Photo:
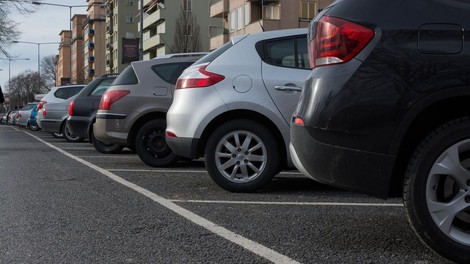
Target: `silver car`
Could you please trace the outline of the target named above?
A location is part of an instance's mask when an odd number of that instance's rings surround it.
[[[263,187],[282,169],[293,166],[288,150],[290,117],[295,109],[303,83],[310,72],[307,48],[306,29],[288,29],[235,37],[228,43],[197,61],[180,76],[177,83],[173,102],[167,114],[166,140],[171,149],[178,155],[190,158],[204,157],[208,173],[217,184],[230,191],[239,192],[251,192]]]
[[[20,126],[21,127],[27,127],[29,118],[30,118],[32,110],[36,107],[38,103],[36,102],[31,102],[29,103],[28,103],[18,111],[16,125]]]
[[[141,160],[148,165],[155,167],[168,166],[174,164],[178,159],[165,142],[166,112],[171,104],[173,97],[174,86],[180,74],[190,65],[207,53],[185,53],[183,54],[169,54],[149,60],[132,62],[127,68],[122,71],[113,83],[102,96],[93,129],[92,141],[97,150],[103,149],[100,145],[116,144],[134,148]]]

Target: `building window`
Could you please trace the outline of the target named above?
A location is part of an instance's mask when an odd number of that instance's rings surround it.
[[[244,24],[243,21],[243,16],[242,7],[239,7],[237,10],[237,30],[238,30],[242,29]]]
[[[191,12],[192,10],[192,0],[183,0],[183,10],[186,12]]]
[[[250,21],[250,4],[245,4],[244,9],[244,24],[245,26],[249,25]]]
[[[192,34],[192,25],[190,24],[186,25],[185,26],[185,30],[184,35],[187,36],[191,36]]]
[[[234,32],[236,29],[237,19],[236,21],[237,14],[236,10],[234,10],[229,13],[230,32]]]
[[[134,0],[126,0],[126,5],[129,6],[133,6],[134,4]]]
[[[126,32],[125,36],[127,36],[124,38],[131,39],[135,38],[135,37],[134,33],[130,32]]]
[[[307,0],[302,0],[301,2],[300,19],[305,20],[312,20],[316,14],[318,9],[318,5],[317,1]]]
[[[126,18],[126,23],[130,24],[134,23],[134,16],[132,15],[127,15]]]
[[[279,20],[280,18],[280,6],[275,4],[271,4],[269,5],[265,5],[264,8],[264,19],[268,19]]]

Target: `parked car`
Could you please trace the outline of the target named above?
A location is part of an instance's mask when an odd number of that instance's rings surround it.
[[[0,116],[0,124],[6,124],[7,117],[9,112],[8,111],[4,113],[1,113]]]
[[[27,123],[26,127],[33,131],[38,131],[40,129],[36,121],[37,111],[37,106],[32,109],[28,120]]]
[[[7,117],[7,124],[10,125],[15,125],[16,123],[16,121],[18,110],[13,110],[12,112],[11,110]]]
[[[454,0],[440,1],[417,0],[404,2],[381,0],[357,0],[353,1],[337,1],[319,14],[309,26],[309,42],[310,60],[313,70],[308,78],[292,120],[290,149],[297,168],[305,174],[320,182],[385,198],[398,194],[403,195],[406,212],[414,230],[429,247],[451,260],[462,263],[470,263],[470,121],[468,107],[470,95],[470,81],[468,77],[470,66],[470,20],[466,18],[470,10],[470,2]],[[396,17],[389,14],[399,14],[399,23]]]
[[[93,130],[96,139],[106,144],[115,144],[133,147],[141,160],[146,164],[154,167],[174,165],[178,158],[167,145],[165,139],[166,113],[173,99],[174,86],[178,77],[188,66],[207,53],[186,53],[182,54],[171,54],[144,61],[133,62],[121,73],[102,97]]]
[[[36,122],[40,128],[42,128],[41,121],[44,116],[42,113],[44,105],[48,103],[55,103],[62,102],[79,93],[85,86],[84,84],[76,84],[74,85],[69,85],[53,87],[51,89],[47,94],[42,97],[38,104],[36,108],[37,113],[36,118]],[[61,136],[60,133],[52,133],[56,136]]]
[[[70,103],[75,99],[76,95],[75,95],[63,101],[54,103],[48,103],[43,106],[41,113],[42,117],[40,120],[41,127],[44,132],[48,132],[54,134],[62,134],[66,141],[71,142],[80,142],[84,140],[84,137],[79,137],[73,134],[69,129],[66,123],[68,116]]]
[[[95,79],[85,87],[69,105],[69,116],[66,121],[68,127],[71,133],[76,136],[82,138],[88,138],[90,142],[94,144],[95,148],[99,150],[102,153],[116,153],[121,151],[123,147],[122,145],[110,144],[105,144],[95,139],[93,135],[93,125],[96,119],[96,114],[102,96],[116,78],[118,74],[106,74]]]
[[[288,154],[289,132],[289,121],[297,103],[302,85],[310,71],[307,50],[306,29],[288,29],[234,37],[231,41],[197,61],[181,75],[177,82],[174,100],[167,114],[166,140],[171,149],[178,155],[190,158],[196,158],[204,156],[207,170],[212,179],[221,187],[234,192],[253,192],[265,186],[282,168],[294,167]]]
[[[17,117],[17,121],[16,125],[20,126],[21,127],[27,127],[28,123],[28,121],[31,115],[31,111],[37,106],[38,102],[31,102],[29,103],[28,103],[18,111]]]

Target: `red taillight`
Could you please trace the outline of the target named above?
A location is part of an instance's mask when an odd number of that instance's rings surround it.
[[[21,118],[22,114],[21,116],[21,113],[18,113],[17,115],[17,119]]]
[[[37,110],[38,110],[42,109],[45,103],[48,103],[45,101],[40,101],[37,106]]]
[[[195,68],[193,70],[182,74],[177,81],[176,85],[176,89],[193,88],[198,88],[210,86],[215,84],[225,79],[225,77],[221,75],[207,71],[206,69],[207,65],[206,65]]]
[[[131,92],[128,90],[113,90],[109,91],[106,91],[103,95],[100,102],[99,106],[99,110],[110,110],[111,105],[123,97],[129,94]]]
[[[46,109],[43,109],[42,112],[43,117],[45,117],[47,113],[46,114]]]
[[[305,125],[303,119],[302,119],[298,117],[294,117],[293,123],[300,126],[304,126]]]
[[[170,131],[166,131],[167,136],[172,138],[176,138],[177,137],[176,134]]]
[[[69,108],[68,110],[69,116],[73,116],[73,112],[74,100],[72,100],[69,104]]]
[[[349,21],[334,17],[324,16],[316,24],[316,34],[313,39],[310,40],[309,51],[310,66],[313,68],[319,66],[332,64],[345,63],[353,58],[371,41],[375,34],[374,30],[370,28]]]

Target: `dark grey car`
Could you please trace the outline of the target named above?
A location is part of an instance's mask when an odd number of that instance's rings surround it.
[[[102,97],[93,128],[96,144],[117,144],[134,148],[141,160],[149,166],[157,167],[170,165],[177,161],[177,157],[168,146],[165,141],[166,113],[172,103],[175,84],[181,73],[194,62],[207,53],[187,53],[183,54],[173,54],[161,56],[150,60],[134,62],[124,70],[119,75]]]

